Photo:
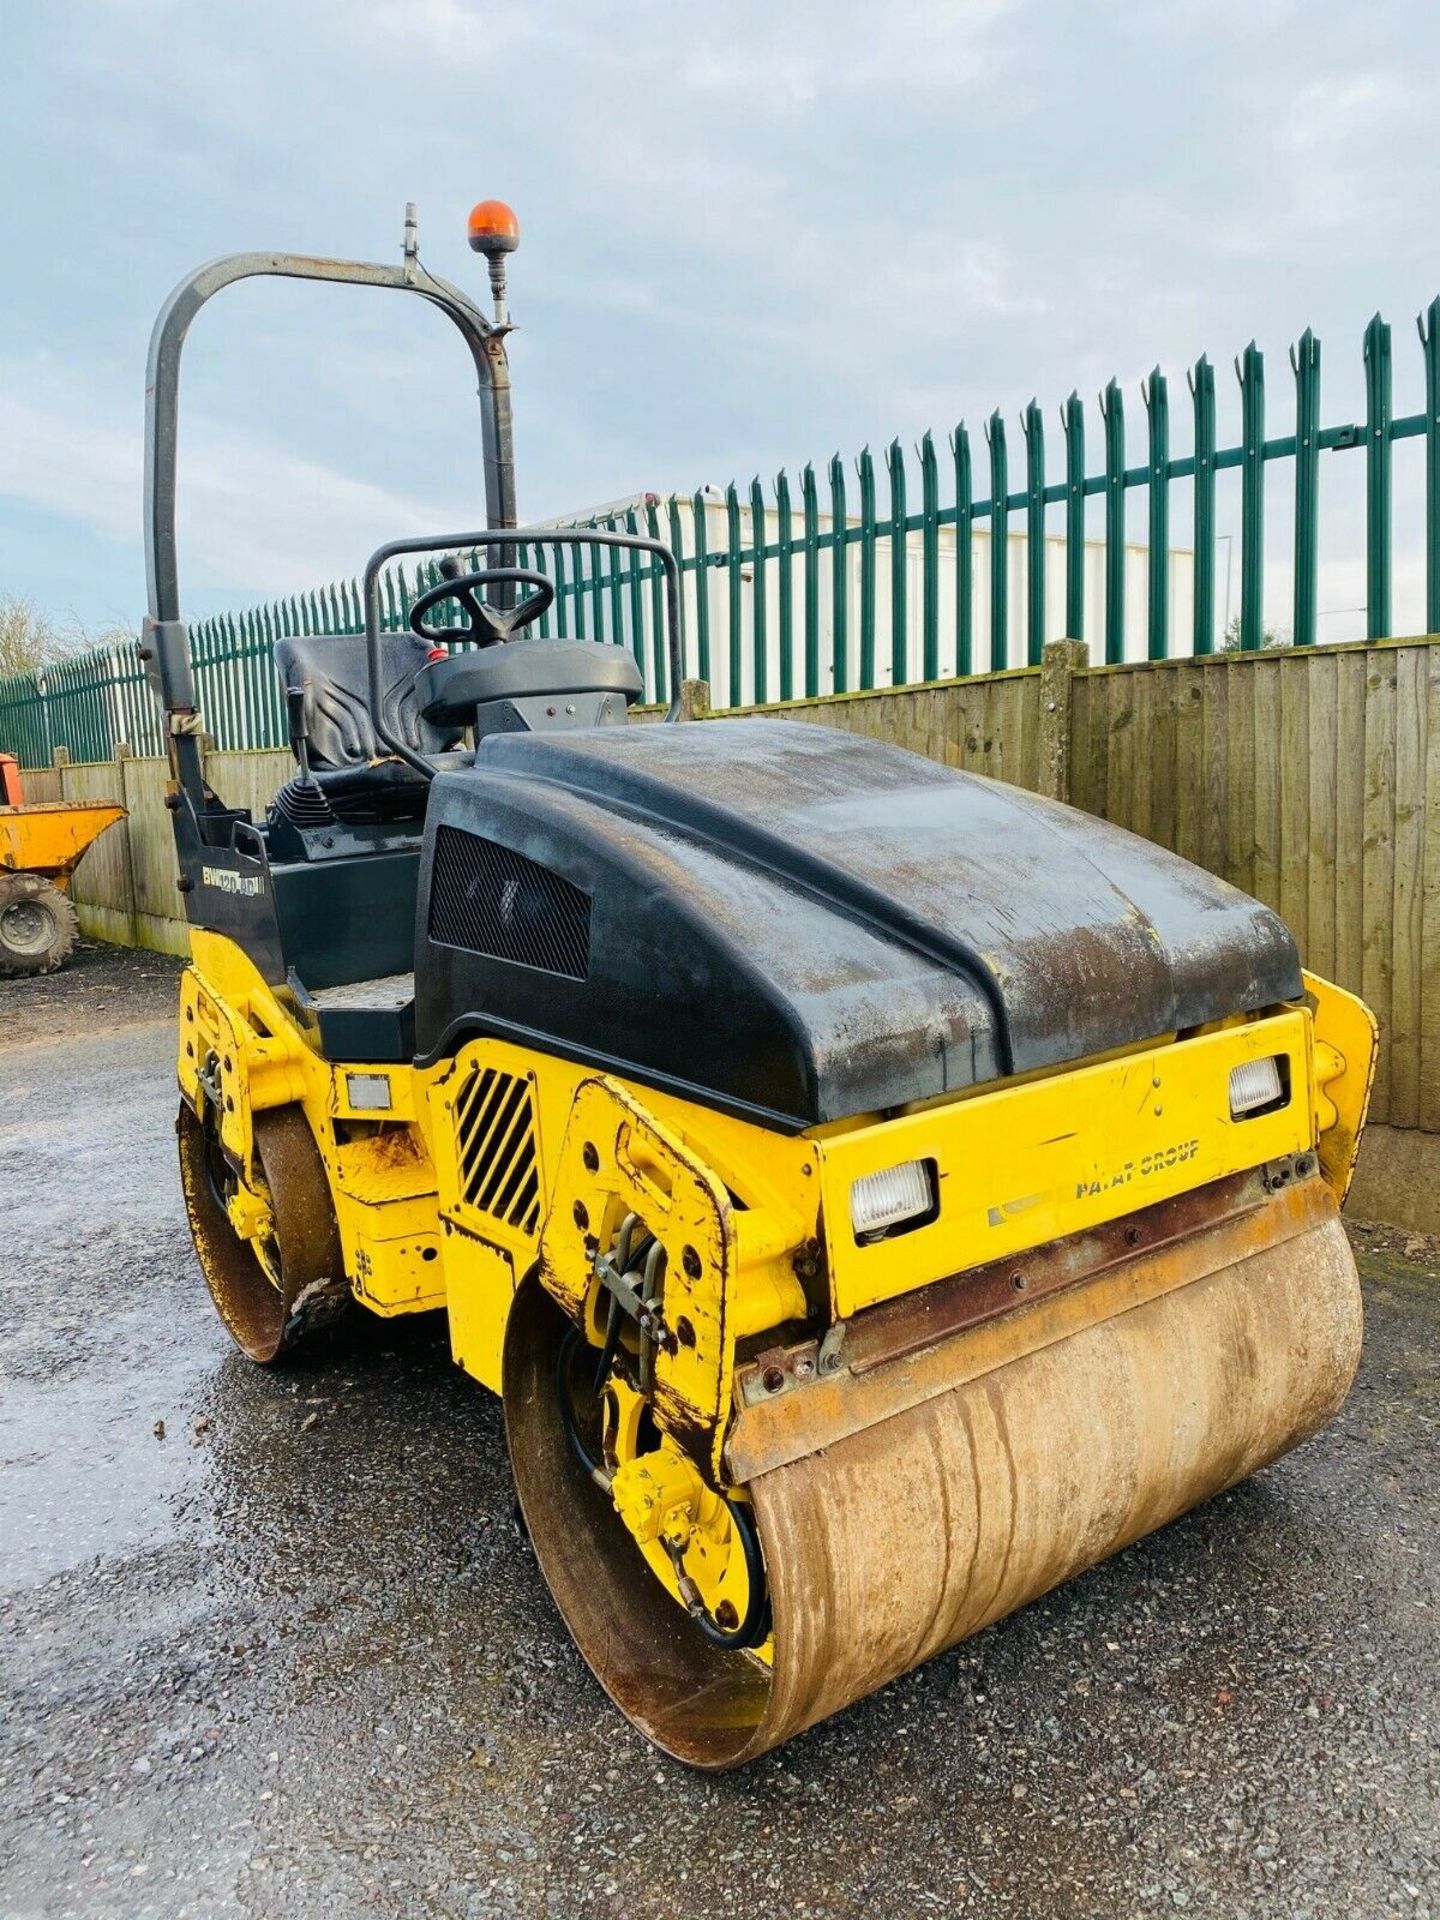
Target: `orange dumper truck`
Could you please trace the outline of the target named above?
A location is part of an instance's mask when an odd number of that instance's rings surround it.
[[[24,804],[18,763],[13,755],[0,754],[0,915],[0,977],[50,972],[63,965],[78,937],[78,922],[68,889],[76,866],[97,837],[126,814],[124,808],[114,803],[56,802]]]

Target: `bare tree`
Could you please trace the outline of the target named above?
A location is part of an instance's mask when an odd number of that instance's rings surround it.
[[[60,618],[42,612],[22,596],[0,594],[0,678],[14,674],[34,674],[55,662],[94,647],[133,641],[133,632],[115,623],[92,632],[72,616]]]
[[[72,628],[64,627],[19,596],[0,596],[0,676],[19,673],[32,673],[75,650],[78,637]]]

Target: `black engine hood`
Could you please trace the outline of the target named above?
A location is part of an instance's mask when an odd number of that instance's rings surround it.
[[[502,1033],[776,1123],[799,1127],[886,1108],[1087,1056],[1299,996],[1296,945],[1274,913],[1201,869],[1117,827],[1015,788],[829,727],[767,718],[488,737],[471,767],[438,776],[431,795],[419,912],[416,1033],[422,1058],[442,1055],[468,1030]],[[546,914],[584,921],[583,969],[572,943],[558,972]]]

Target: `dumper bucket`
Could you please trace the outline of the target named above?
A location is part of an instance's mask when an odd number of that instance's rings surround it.
[[[114,803],[80,803],[62,801],[0,808],[0,869],[40,874],[63,887],[88,848],[107,828],[125,816],[126,808]]]

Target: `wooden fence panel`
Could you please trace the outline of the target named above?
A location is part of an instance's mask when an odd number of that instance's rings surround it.
[[[868,691],[776,706],[717,711],[715,719],[761,715],[815,722],[891,742],[952,766],[991,775],[1034,790],[1039,782],[1040,687],[1038,667],[892,691]]]
[[[1427,649],[1425,693],[1427,724],[1427,747],[1423,795],[1421,945],[1420,977],[1421,995],[1418,1125],[1440,1133],[1440,644]]]
[[[1294,932],[1307,965],[1364,996],[1381,1022],[1380,1058],[1372,1117],[1397,1127],[1440,1129],[1440,639],[1425,639],[1092,669],[1076,678],[1072,703],[1074,803],[1173,848],[1275,907]]]
[[[132,838],[125,820],[106,830],[83,856],[70,886],[86,932],[123,944],[134,940],[132,857]],[[55,797],[74,802],[126,805],[123,761],[58,768],[55,776],[62,791]],[[26,776],[26,796],[33,799],[33,776]]]
[[[26,769],[22,772],[22,787],[25,803],[32,804],[57,801],[63,798],[62,771],[58,768]]]

